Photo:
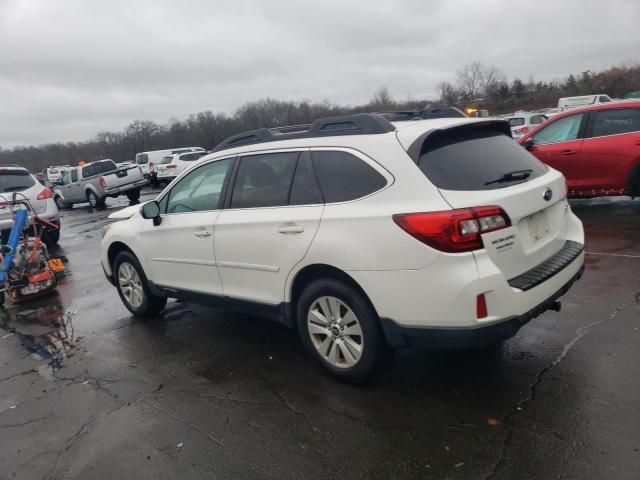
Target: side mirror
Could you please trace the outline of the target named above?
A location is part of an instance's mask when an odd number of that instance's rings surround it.
[[[532,138],[528,138],[523,144],[524,148],[528,150],[531,150],[534,145],[533,139]]]
[[[144,204],[142,208],[141,213],[142,217],[146,219],[153,219],[154,226],[160,225],[161,221],[160,211],[160,207],[157,201],[154,200]]]

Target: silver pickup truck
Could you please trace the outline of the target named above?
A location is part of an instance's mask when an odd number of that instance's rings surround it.
[[[139,167],[133,166],[120,168],[110,159],[98,161],[75,167],[64,173],[60,184],[54,189],[54,199],[59,208],[70,208],[76,203],[88,202],[93,207],[104,206],[106,198],[111,197],[115,198],[120,195],[125,194],[131,202],[139,200],[141,187],[147,183]]]

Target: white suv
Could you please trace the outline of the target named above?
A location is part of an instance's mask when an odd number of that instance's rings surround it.
[[[544,165],[511,139],[508,122],[488,119],[448,118],[390,123],[379,115],[365,114],[318,120],[306,130],[259,130],[231,137],[178,178],[153,201],[111,215],[121,220],[105,227],[101,259],[107,277],[115,285],[125,306],[136,316],[156,315],[165,305],[168,296],[261,312],[297,329],[309,353],[336,376],[354,381],[364,380],[397,346],[474,347],[494,343],[514,335],[523,324],[546,310],[559,308],[558,298],[583,274],[583,227],[567,203],[565,181],[560,173]]]

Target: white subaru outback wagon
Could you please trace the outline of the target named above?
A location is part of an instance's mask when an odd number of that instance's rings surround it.
[[[559,310],[559,299],[584,272],[584,237],[582,224],[569,208],[563,174],[545,165],[512,140],[508,122],[487,119],[445,118],[392,122],[372,113],[317,120],[308,128],[263,129],[229,137],[195,167],[182,174],[154,200],[111,215],[120,220],[105,227],[101,259],[107,277],[117,289],[125,306],[136,316],[152,316],[164,309],[168,296],[260,312],[297,329],[307,351],[335,376],[355,382],[366,378],[398,347],[474,347],[492,344],[513,336],[523,324],[549,309]]]

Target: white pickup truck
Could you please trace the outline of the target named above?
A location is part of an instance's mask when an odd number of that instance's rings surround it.
[[[70,208],[76,203],[88,202],[93,207],[103,206],[107,197],[114,198],[124,193],[132,203],[139,200],[141,189],[147,182],[138,166],[134,166],[119,168],[112,160],[108,159],[89,163],[79,167],[75,167],[64,173],[61,184],[56,187],[54,193],[54,199],[59,208]]]

